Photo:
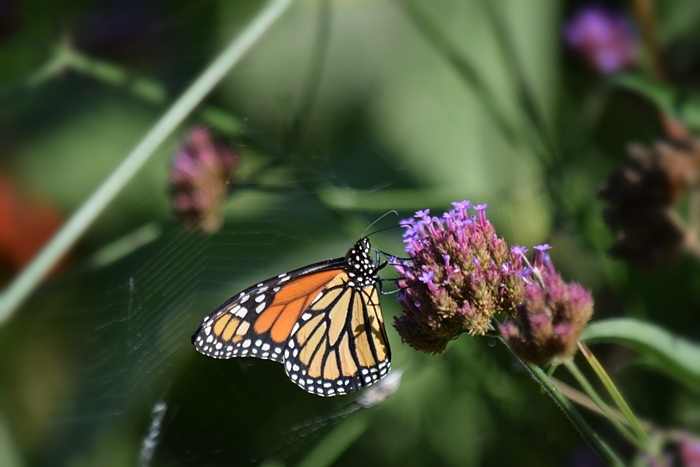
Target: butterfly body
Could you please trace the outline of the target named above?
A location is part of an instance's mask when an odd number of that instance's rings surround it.
[[[198,351],[210,357],[223,359],[248,356],[272,360],[283,364],[287,375],[293,382],[308,392],[322,396],[332,396],[349,393],[374,383],[386,375],[390,368],[390,351],[379,303],[379,296],[376,285],[379,280],[377,273],[381,266],[370,258],[370,242],[363,236],[344,257],[313,264],[270,278],[237,294],[217,308],[203,320],[192,335],[192,341]]]

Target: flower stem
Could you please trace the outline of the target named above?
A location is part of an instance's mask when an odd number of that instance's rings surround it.
[[[126,70],[114,64],[89,57],[82,54],[73,48],[67,50],[68,56],[68,64],[72,70],[91,77],[101,82],[114,86],[124,86],[136,96],[145,101],[157,104],[162,104],[166,102],[168,97],[166,91],[159,83],[145,78],[135,77]]]
[[[595,403],[609,420],[625,438],[637,448],[645,451],[648,449],[637,436],[621,423],[618,419],[612,412],[609,406],[605,403],[572,360],[567,360],[563,363],[569,371],[574,377],[585,392]]]
[[[558,390],[552,381],[539,366],[525,362],[513,353],[513,354],[528,371],[533,378],[537,381],[552,399],[555,403],[564,413],[580,434],[608,465],[615,466],[623,466],[624,464],[620,458],[606,442],[592,429],[575,408],[571,402]],[[507,343],[502,339],[500,339],[502,343],[508,347]]]
[[[271,26],[291,4],[291,0],[270,0],[255,19],[240,33],[193,83],[162,117],[124,160],[72,216],[30,264],[20,273],[0,296],[0,324],[6,322],[37,286],[53,266],[69,249],[153,154],[162,143],[193,110],[241,58]]]
[[[664,82],[668,81],[668,75],[663,64],[661,43],[659,38],[657,17],[654,7],[654,3],[650,0],[631,0],[632,5],[636,21],[641,31],[641,37],[643,46],[646,53],[646,67],[649,74],[658,82]],[[659,109],[659,114],[661,122],[668,138],[674,140],[684,140],[690,137],[690,131],[683,122],[674,117],[674,116]]]
[[[649,72],[657,81],[665,81],[666,75],[661,58],[661,49],[656,18],[653,3],[649,0],[633,0],[631,1],[636,19],[642,34],[641,33],[642,40],[647,56],[646,58]]]
[[[630,427],[644,446],[649,446],[649,437],[642,427],[640,423],[607,373],[594,355],[586,345],[586,344],[579,340],[578,346],[583,355],[606,389],[615,403],[629,423]]]
[[[121,87],[140,99],[155,105],[164,105],[169,98],[165,88],[157,81],[141,77],[136,77],[117,65],[87,56],[68,46],[64,46],[65,50],[59,55],[65,56],[65,67],[71,70],[112,86]],[[220,132],[232,136],[237,136],[241,134],[244,125],[242,121],[231,114],[211,105],[205,105],[197,110],[198,116],[209,125],[215,128]]]

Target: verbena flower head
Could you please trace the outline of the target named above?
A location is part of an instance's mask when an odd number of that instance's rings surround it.
[[[541,365],[555,359],[565,359],[572,358],[576,351],[578,339],[593,313],[593,302],[590,292],[577,283],[566,283],[555,270],[547,253],[548,245],[536,247],[535,265],[530,275],[522,302],[517,307],[516,317],[500,327],[500,331],[514,353],[527,362]]]
[[[178,153],[174,156],[171,166],[171,203],[174,211],[182,220],[186,230],[212,233],[219,229],[221,222],[221,207],[227,192],[229,180],[238,162],[239,157],[237,152],[215,140],[207,128],[202,126],[197,126],[190,130]]]
[[[623,16],[598,7],[589,7],[579,11],[566,26],[564,34],[566,41],[570,47],[582,53],[589,63],[601,73],[613,73],[619,71],[633,63],[635,59],[636,35],[630,22]]]
[[[483,335],[489,329],[492,317],[499,312],[515,314],[516,305],[521,302],[526,284],[521,278],[524,268],[520,247],[510,251],[503,239],[498,237],[493,226],[486,217],[486,205],[472,206],[469,201],[453,203],[454,208],[438,217],[430,215],[429,210],[417,211],[414,218],[403,221],[405,250],[410,256],[410,261],[394,261],[394,266],[400,274],[398,299],[404,311],[403,315],[395,319],[394,325],[404,341],[415,348],[430,353],[442,352],[450,340],[464,332],[474,335]]]
[[[497,327],[515,353],[528,362],[542,364],[554,358],[568,358],[574,355],[577,340],[591,315],[593,304],[590,293],[578,284],[564,282],[553,266],[547,252],[551,247],[545,244],[533,247],[535,253],[532,265],[526,258],[527,248],[520,246],[509,248],[504,240],[496,235],[494,227],[486,217],[486,205],[472,206],[469,201],[453,203],[454,208],[440,217],[432,216],[428,210],[418,211],[413,218],[402,221],[405,247],[410,259],[391,261],[401,277],[397,282],[399,288],[398,299],[404,313],[395,319],[394,325],[404,341],[416,349],[430,353],[442,352],[449,341],[462,333],[481,335],[494,328],[494,316],[506,323]]]

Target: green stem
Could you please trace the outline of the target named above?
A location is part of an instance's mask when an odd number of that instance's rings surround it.
[[[538,141],[543,144],[547,154],[543,154],[543,151],[535,150],[535,155],[539,156],[544,166],[551,166],[554,162],[558,161],[559,155],[550,136],[547,124],[533,91],[526,81],[525,74],[515,47],[514,40],[503,16],[498,7],[497,2],[487,1],[481,3],[484,5],[486,14],[495,32],[496,43],[499,47],[504,57],[510,73],[513,77],[520,103],[530,124],[539,137]],[[549,156],[551,160],[545,160],[542,156]],[[525,133],[531,133],[527,129]]]
[[[583,355],[604,386],[619,409],[628,422],[630,427],[644,446],[649,446],[650,441],[648,435],[645,431],[627,403],[607,373],[594,355],[586,345],[582,341],[578,341],[578,345]]]
[[[0,297],[0,324],[7,321],[57,262],[87,229],[98,216],[145,163],[165,140],[271,26],[291,4],[291,0],[270,0],[260,13],[224,50],[170,108],[124,160],[72,216],[30,264],[17,276]]]
[[[39,86],[63,72],[67,67],[71,59],[71,47],[68,39],[62,38],[55,47],[49,61],[44,64],[38,71],[30,75],[22,86],[29,89]]]
[[[623,466],[624,464],[617,454],[611,448],[588,424],[577,411],[573,405],[556,387],[541,368],[535,365],[529,364],[521,361],[532,375],[565,414],[570,421],[581,435],[598,454],[610,465],[619,466]]]
[[[539,366],[524,362],[520,357],[513,353],[514,355],[528,371],[533,378],[537,381],[554,402],[564,413],[580,434],[599,455],[611,466],[624,466],[624,464],[618,455],[613,450],[588,424],[578,412],[570,401],[559,391],[551,380],[547,375]],[[510,349],[507,343],[502,339],[499,340]]]
[[[168,95],[164,87],[157,81],[141,77],[135,77],[126,70],[114,64],[83,55],[77,50],[64,46],[64,50],[59,51],[58,56],[63,58],[65,67],[106,84],[125,89],[135,96],[144,101],[156,105],[164,105],[168,99]],[[213,106],[205,105],[197,110],[197,114],[205,122],[222,133],[232,136],[239,136],[244,126],[243,122],[228,112]]]
[[[400,210],[416,210],[425,207],[438,207],[450,203],[454,197],[452,192],[440,188],[417,191],[412,189],[385,189],[377,191],[355,190],[328,185],[317,188],[315,193],[325,205],[339,211],[351,211],[362,210],[374,212],[385,212],[393,209]]]
[[[654,3],[650,0],[631,0],[631,1],[637,24],[641,33],[641,42],[646,53],[646,64],[650,75],[659,81],[665,81],[666,75],[661,57],[661,52],[662,48],[660,44],[656,15],[654,11]]]
[[[609,407],[602,399],[578,368],[572,360],[567,360],[563,363],[577,381],[581,387],[586,393],[604,413],[610,421],[627,440],[639,449],[643,451],[648,451],[648,446],[644,445],[641,439],[640,439],[626,427],[618,419],[612,412]]]
[[[474,66],[467,60],[449,39],[440,25],[432,19],[426,11],[419,6],[415,0],[400,0],[399,4],[405,13],[427,40],[455,69],[466,83],[471,86],[477,99],[481,100],[483,109],[487,112],[505,137],[511,143],[515,143],[519,138],[518,133],[505,115],[505,113],[497,102],[493,93],[486,85]]]
[[[134,76],[131,73],[115,64],[103,61],[84,55],[74,49],[67,50],[68,60],[68,64],[72,70],[112,86],[125,88],[133,94],[143,100],[155,104],[162,104],[166,103],[168,96],[164,88],[158,82],[145,78]]]
[[[319,8],[318,26],[314,43],[315,45],[305,85],[300,95],[299,103],[299,107],[295,114],[291,127],[286,139],[286,143],[282,145],[290,152],[293,152],[302,135],[303,128],[306,122],[310,119],[313,108],[319,92],[324,67],[326,62],[331,26],[332,13],[330,0],[321,0]]]

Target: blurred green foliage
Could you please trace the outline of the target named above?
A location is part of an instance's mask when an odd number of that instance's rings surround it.
[[[0,331],[0,465],[211,465],[325,463],[340,465],[591,465],[593,455],[562,414],[495,340],[460,337],[441,356],[425,356],[405,347],[389,325],[394,368],[404,371],[400,390],[374,409],[357,409],[352,396],[324,399],[304,393],[288,382],[279,364],[248,359],[215,362],[194,352],[189,333],[206,313],[238,290],[258,280],[301,265],[341,255],[373,220],[391,208],[404,217],[426,207],[439,212],[461,199],[489,203],[489,217],[509,244],[553,243],[552,257],[564,276],[593,289],[597,317],[631,316],[645,319],[691,339],[700,334],[697,262],[685,259],[657,272],[638,271],[610,259],[605,252],[613,239],[603,222],[596,192],[611,170],[624,161],[627,142],[649,143],[663,137],[652,102],[596,74],[563,46],[561,32],[566,17],[584,2],[540,0],[417,2],[463,62],[456,65],[411,18],[405,1],[298,1],[204,103],[229,123],[228,134],[245,158],[226,205],[225,228],[211,237],[183,232],[168,205],[168,165],[182,133],[165,144],[88,231],[64,264]],[[0,43],[0,167],[27,192],[46,201],[65,217],[74,212],[224,44],[247,24],[260,6],[252,1],[16,2],[17,29]],[[627,351],[603,347],[601,356],[640,415],[663,425],[681,424],[691,430],[700,427],[697,394],[657,374],[633,367]],[[123,69],[128,76],[158,83],[167,100],[148,99],[128,87],[67,70],[37,82],[31,81],[60,42],[68,40],[79,53]],[[687,50],[699,51],[698,16],[693,1],[657,2],[661,39],[687,78],[698,76]],[[389,230],[372,237],[378,249],[401,255],[400,230]],[[165,404],[151,454],[143,450],[158,402]],[[381,298],[387,323],[398,310],[390,295]],[[474,70],[487,94],[466,77],[464,69]],[[592,415],[589,421],[605,435],[609,429]],[[625,451],[625,443],[613,435],[610,442]],[[376,227],[393,225],[389,217]]]

